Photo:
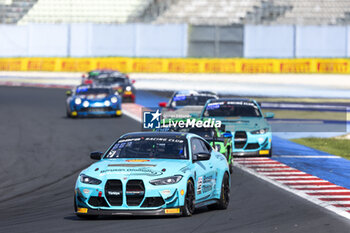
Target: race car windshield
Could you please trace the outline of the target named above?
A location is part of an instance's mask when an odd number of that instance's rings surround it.
[[[104,83],[104,84],[108,83],[112,83],[125,84],[127,80],[125,78],[119,77],[102,77],[104,78],[100,78],[96,81],[99,83]]]
[[[186,152],[186,141],[183,139],[174,138],[158,137],[137,137],[133,138],[121,139],[115,143],[111,149],[104,158],[110,159],[127,158],[135,158],[158,159],[188,159],[188,156]]]
[[[217,102],[209,103],[206,107],[204,114],[205,117],[262,117],[261,113],[259,109],[254,103],[250,102],[234,102],[228,101],[230,102]]]
[[[105,88],[79,88],[76,90],[76,94],[79,95],[89,95],[104,94],[108,94],[110,93],[109,89]]]
[[[195,106],[201,106],[206,104],[207,100],[215,98],[214,96],[204,95],[175,95],[172,101],[172,105],[173,107],[178,106],[186,106],[190,105]]]
[[[77,88],[76,93],[78,95],[82,95],[99,94],[109,94],[110,92],[110,90],[106,88],[88,88],[82,87],[84,88]]]

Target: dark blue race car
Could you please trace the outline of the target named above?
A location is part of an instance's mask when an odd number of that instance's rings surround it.
[[[87,85],[81,85],[70,91],[67,91],[66,93],[68,97],[66,102],[67,108],[67,116],[70,117],[93,116],[103,115],[110,116],[122,116],[121,103],[121,99],[118,93],[115,93],[112,88],[106,87],[102,87]]]

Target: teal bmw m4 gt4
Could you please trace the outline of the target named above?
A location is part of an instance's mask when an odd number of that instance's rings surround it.
[[[270,157],[272,154],[272,138],[271,127],[267,120],[267,119],[275,117],[273,113],[267,113],[263,114],[259,105],[255,100],[239,98],[223,98],[217,99],[208,100],[200,115],[201,119],[206,118],[210,118],[221,121],[225,125],[226,129],[225,137],[232,137],[232,156],[235,157],[245,156]]]
[[[105,153],[97,152],[90,153],[91,159],[99,160],[81,172],[76,182],[74,200],[75,214],[83,218],[93,218],[103,215],[176,215],[191,216],[198,207],[206,206],[216,209],[226,209],[230,200],[230,178],[229,167],[225,156],[213,149],[207,141],[195,134],[174,132],[141,132],[125,134],[117,140]]]

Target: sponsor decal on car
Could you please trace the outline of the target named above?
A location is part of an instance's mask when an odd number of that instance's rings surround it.
[[[126,162],[148,162],[151,160],[143,159],[134,159],[130,160],[126,160]]]
[[[198,177],[197,184],[197,194],[201,194],[202,192],[203,177]]]
[[[164,173],[162,172],[147,168],[116,168],[112,169],[108,169],[102,170],[100,172],[100,176],[103,176],[109,174],[120,174],[137,175],[156,176],[162,175]]]

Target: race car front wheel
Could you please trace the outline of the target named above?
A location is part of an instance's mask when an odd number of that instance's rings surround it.
[[[183,210],[183,216],[190,216],[194,213],[195,209],[195,194],[193,182],[190,180],[188,180],[187,185],[187,191],[185,197],[184,205]]]

